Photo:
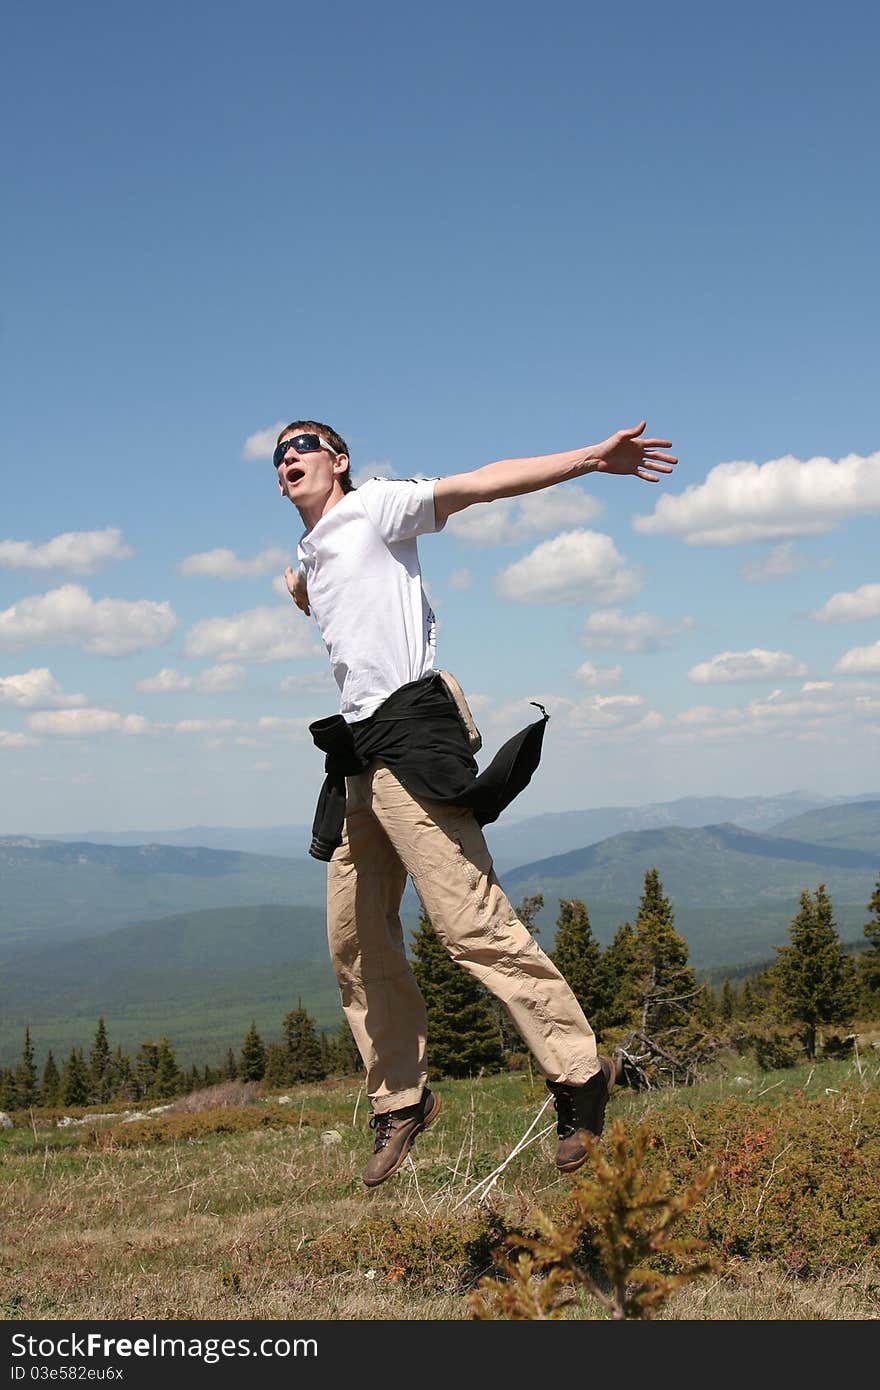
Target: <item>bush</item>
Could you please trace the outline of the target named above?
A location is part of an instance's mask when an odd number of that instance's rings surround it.
[[[792,1035],[777,1029],[772,1029],[752,1034],[752,1042],[757,1062],[762,1071],[780,1070],[794,1067],[803,1052],[803,1047]]]

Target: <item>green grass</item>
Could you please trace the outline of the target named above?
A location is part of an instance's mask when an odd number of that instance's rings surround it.
[[[233,1118],[237,1132],[218,1133],[214,1124],[230,1123],[230,1112],[164,1115],[151,1127],[149,1141],[128,1144],[131,1129],[118,1119],[58,1130],[37,1112],[0,1137],[0,1200],[5,1214],[0,1241],[0,1309],[4,1318],[466,1319],[466,1292],[492,1265],[491,1250],[506,1230],[525,1230],[536,1205],[552,1212],[564,1204],[572,1180],[558,1175],[553,1164],[554,1133],[545,1133],[504,1167],[488,1193],[476,1186],[504,1163],[547,1099],[542,1080],[526,1072],[438,1083],[444,1109],[395,1179],[369,1192],[359,1176],[372,1147],[362,1083],[356,1078],[293,1088],[283,1121],[264,1127],[265,1103],[246,1105]],[[848,1147],[851,1163],[866,1163],[877,1148],[880,1067],[875,1054],[852,1061],[822,1063],[764,1075],[743,1058],[729,1058],[698,1088],[641,1093],[616,1090],[609,1111],[630,1126],[646,1122],[657,1137],[652,1161],[697,1172],[710,1145],[737,1158],[745,1135],[768,1135],[764,1165],[726,1179],[743,1211],[735,1223],[755,1235],[792,1176],[791,1117],[812,1116],[819,1132]],[[785,1260],[728,1253],[718,1276],[673,1295],[662,1316],[676,1319],[877,1318],[880,1271],[829,1237],[827,1258],[805,1275]],[[827,1218],[828,1182],[799,1188],[799,1218],[816,1225]],[[708,1197],[703,1218],[717,1220],[720,1196]],[[585,1304],[571,1315],[600,1317],[600,1309]],[[729,1136],[717,1132],[718,1115],[727,1116]],[[535,1133],[550,1125],[551,1111],[544,1111]],[[773,1220],[789,1219],[780,1206]]]

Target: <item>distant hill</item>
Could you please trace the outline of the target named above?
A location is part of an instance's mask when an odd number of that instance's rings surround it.
[[[860,938],[867,904],[877,877],[875,856],[859,850],[808,844],[781,837],[761,836],[729,824],[695,829],[673,828],[615,836],[598,844],[519,867],[504,874],[504,884],[513,901],[543,891],[546,906],[537,919],[542,931],[551,929],[559,898],[583,898],[600,939],[606,938],[623,919],[634,920],[645,871],[657,866],[666,892],[674,901],[678,930],[687,938],[693,963],[701,967],[740,964],[772,954],[771,946],[785,942],[788,924],[797,909],[800,892],[824,882],[832,896],[841,936],[852,941]]]
[[[773,835],[820,844],[861,850],[873,855],[880,874],[880,798],[814,810],[785,821],[774,827]]]
[[[4,1015],[0,1028],[0,1058],[10,1062],[19,1055],[25,1025],[29,1026],[42,1047],[68,1052],[71,1045],[89,1045],[98,1015],[103,1014],[114,1041],[135,1049],[143,1039],[164,1033],[204,1062],[222,1054],[231,1039],[242,1039],[252,1017],[263,1028],[279,1034],[282,1016],[302,998],[322,1026],[335,1027],[341,1018],[337,989],[327,954],[324,911],[318,908],[265,905],[182,914],[43,949],[4,964]]]
[[[741,797],[693,796],[636,806],[594,808],[515,818],[515,806],[485,833],[499,869],[578,848],[620,833],[672,826],[694,827],[729,822],[760,832],[811,810],[866,800],[880,801],[880,792],[835,798],[800,790],[778,795]],[[310,823],[277,827],[188,827],[171,830],[116,831],[92,830],[75,834],[48,834],[35,838],[63,842],[75,841],[124,846],[157,845],[195,846],[260,855],[302,859],[307,853],[311,834]]]
[[[295,860],[206,849],[151,845],[124,847],[78,842],[39,841],[23,837],[0,837],[0,959],[45,945],[105,932],[143,920],[175,912],[258,903],[323,905],[325,894],[325,866],[305,855]]]

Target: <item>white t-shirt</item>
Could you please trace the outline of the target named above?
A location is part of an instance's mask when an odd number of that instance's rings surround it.
[[[422,586],[416,537],[443,529],[435,521],[433,494],[436,479],[395,481],[373,479],[348,493],[303,536],[298,547],[299,564],[306,577],[310,605],[330,658],[332,671],[341,693],[340,713],[350,723],[369,717],[393,691],[430,673],[434,668],[435,618]]]

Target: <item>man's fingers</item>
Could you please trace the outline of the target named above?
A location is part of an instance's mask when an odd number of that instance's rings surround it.
[[[641,434],[646,427],[646,420],[642,420],[638,426],[623,430],[622,432],[626,437],[635,438]],[[649,441],[643,441],[646,443]]]
[[[672,441],[667,439],[650,438],[640,441],[644,449],[657,449],[655,448],[667,449],[671,447]]]
[[[645,460],[660,461],[672,464],[678,463],[678,457],[664,452],[657,452],[649,450],[644,453]]]

